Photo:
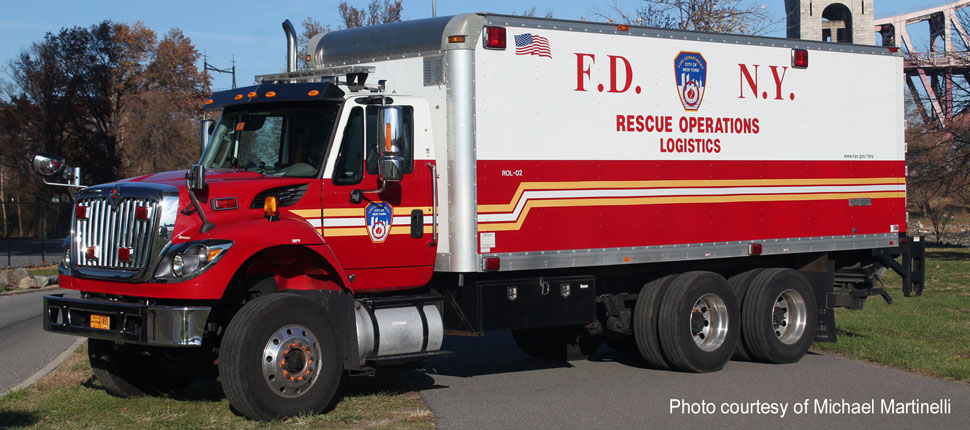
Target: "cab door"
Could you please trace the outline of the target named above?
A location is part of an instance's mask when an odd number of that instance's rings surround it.
[[[379,123],[383,106],[348,101],[342,116],[343,127],[336,133],[324,179],[322,206],[322,236],[335,252],[340,263],[352,278],[351,288],[355,290],[377,290],[398,289],[424,285],[431,278],[437,245],[432,234],[433,162],[426,104],[394,104],[401,126],[398,140],[401,160],[401,181],[384,184],[379,174],[380,147],[385,130]]]

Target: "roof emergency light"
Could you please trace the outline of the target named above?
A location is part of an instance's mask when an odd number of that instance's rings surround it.
[[[792,49],[792,67],[799,69],[804,69],[808,67],[808,51],[805,49]]]
[[[506,28],[494,26],[487,26],[483,29],[485,34],[484,41],[484,46],[486,49],[505,50],[507,45],[506,38]]]

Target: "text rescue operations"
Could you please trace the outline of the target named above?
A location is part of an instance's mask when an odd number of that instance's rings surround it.
[[[676,122],[677,130],[682,133],[703,134],[758,134],[760,130],[759,118],[680,116]],[[674,117],[670,115],[632,115],[616,114],[616,132],[674,133]],[[720,153],[722,148],[720,138],[695,137],[689,138],[659,138],[659,149],[661,153]],[[606,55],[609,59],[610,79],[609,88],[601,84],[596,85],[597,92],[622,93],[630,91],[633,81],[633,71],[630,62],[624,57],[616,55]],[[759,99],[758,78],[760,65],[751,65],[739,64],[740,90],[739,98]],[[582,53],[574,53],[577,60],[577,84],[574,91],[587,92],[586,84],[591,77],[591,64],[595,63],[596,58],[594,54]],[[782,86],[788,67],[784,66],[768,66],[772,73],[774,85],[774,99],[783,100]],[[619,66],[624,69],[624,81],[621,87],[618,83],[617,73]],[[764,91],[759,95],[764,99],[770,98],[768,92]],[[640,94],[642,90],[640,86],[633,87],[635,94]],[[745,83],[752,94],[745,98]],[[794,93],[790,93],[789,100],[794,100]]]

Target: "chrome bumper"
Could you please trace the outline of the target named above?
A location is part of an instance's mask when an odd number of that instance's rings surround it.
[[[62,333],[126,343],[163,346],[201,346],[205,326],[211,307],[188,307],[152,306],[105,301],[64,298],[60,295],[44,296],[44,329],[51,332]],[[91,328],[91,314],[109,317],[109,329]]]

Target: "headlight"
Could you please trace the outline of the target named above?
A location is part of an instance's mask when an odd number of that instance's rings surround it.
[[[179,253],[175,253],[172,259],[172,264],[171,266],[172,270],[172,274],[177,277],[181,277],[183,274],[184,262],[182,257]]]
[[[196,242],[192,242],[170,246],[155,272],[155,280],[163,282],[168,281],[183,281],[200,275],[219,260],[232,245],[232,241],[216,240],[207,240]]]

